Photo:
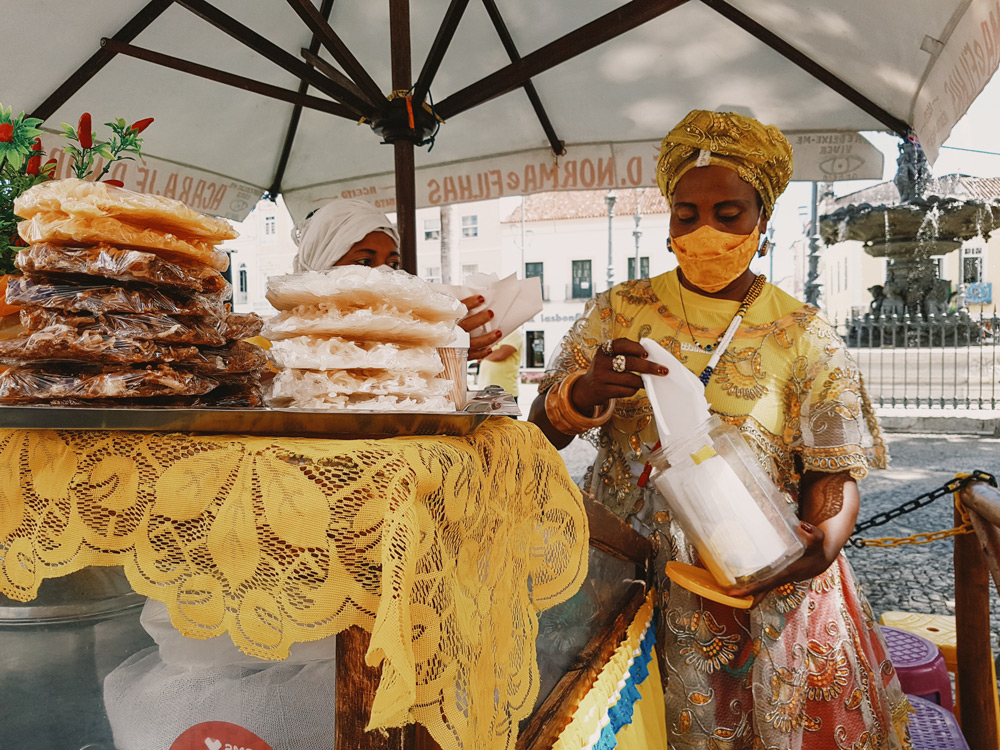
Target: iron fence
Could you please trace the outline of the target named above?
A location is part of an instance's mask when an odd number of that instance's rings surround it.
[[[1000,372],[1000,321],[995,310],[991,315],[972,316],[964,312],[926,319],[909,315],[876,317],[870,314],[853,316],[837,324],[838,331],[846,341],[862,372],[872,401],[879,406],[910,408],[997,409]]]

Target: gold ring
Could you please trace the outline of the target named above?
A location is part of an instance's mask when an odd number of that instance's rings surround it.
[[[602,350],[606,355],[610,357],[614,356],[613,344],[613,340],[606,340],[602,345]]]
[[[612,370],[617,373],[623,373],[626,368],[625,362],[626,360],[625,355],[619,354],[614,357],[612,361]]]

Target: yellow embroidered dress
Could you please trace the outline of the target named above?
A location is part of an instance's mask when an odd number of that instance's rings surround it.
[[[671,750],[760,750],[826,747],[847,750],[897,750],[910,747],[906,727],[907,706],[871,611],[857,586],[843,553],[826,572],[810,581],[778,588],[751,611],[740,611],[710,602],[661,580],[660,640],[665,668],[667,725]],[[860,480],[870,467],[885,467],[886,451],[857,368],[842,341],[817,311],[767,283],[715,370],[705,392],[713,412],[739,428],[793,502],[802,471],[849,472]],[[739,304],[680,290],[676,270],[655,278],[628,282],[596,297],[567,335],[541,385],[542,392],[572,371],[588,368],[597,347],[606,339],[651,337],[699,375],[710,357],[691,343],[712,344],[730,322]],[[613,418],[591,437],[599,448],[597,458],[585,481],[585,488],[610,509],[660,541],[659,572],[668,558],[697,563],[697,557],[651,484],[639,489],[635,482],[658,435],[644,391],[618,401]]]

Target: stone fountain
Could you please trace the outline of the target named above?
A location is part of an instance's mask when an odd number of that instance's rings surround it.
[[[961,247],[963,242],[978,236],[986,238],[1000,223],[1000,203],[925,194],[931,178],[925,155],[915,139],[908,139],[899,146],[898,171],[894,181],[900,196],[900,203],[873,206],[867,203],[845,206],[819,218],[820,235],[827,245],[850,240],[860,241],[867,255],[889,259],[884,284],[869,288],[872,299],[866,321],[869,331],[854,334],[852,344],[879,345],[882,337],[872,334],[872,321],[899,320],[918,324],[951,319],[964,328],[974,326],[962,304],[953,309],[951,303],[958,293],[951,289],[950,282],[939,277],[938,268],[932,257],[945,255]],[[968,330],[961,338],[975,338],[975,332]],[[934,337],[929,334],[926,343],[933,343]]]

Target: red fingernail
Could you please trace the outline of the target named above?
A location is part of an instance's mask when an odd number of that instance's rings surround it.
[[[800,524],[801,528],[808,533],[812,532],[814,528],[812,524],[802,521]]]
[[[657,374],[662,375],[667,375],[669,372],[668,368],[662,366],[658,368]]]
[[[502,332],[498,330],[498,331],[495,332],[495,336],[494,337],[498,339],[502,337]]]
[[[495,315],[494,313],[491,309],[489,312],[488,310],[489,318],[492,319],[496,316]]]
[[[485,302],[485,298],[483,296],[479,296],[477,299],[479,303],[483,303]]]
[[[643,360],[648,358],[648,354],[649,353],[645,352],[642,355]]]

